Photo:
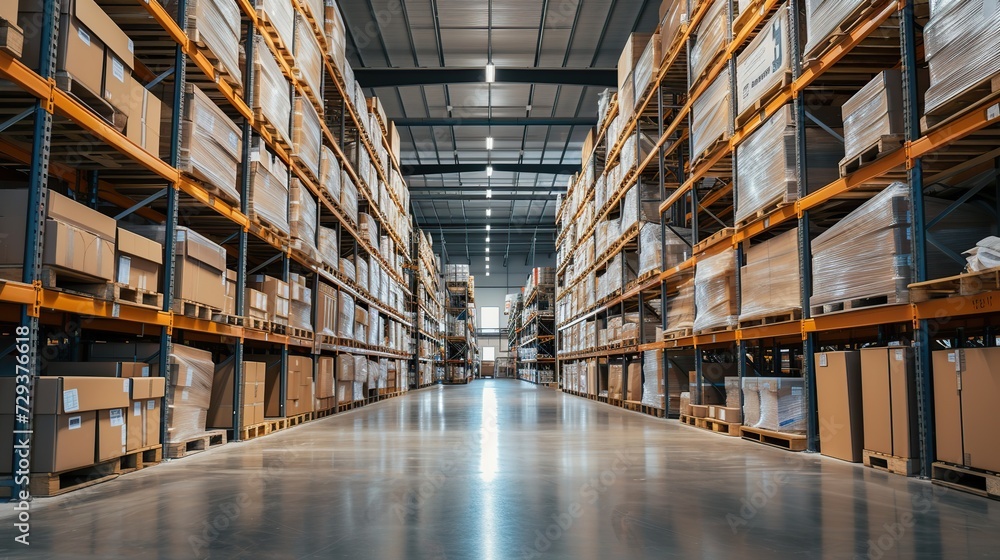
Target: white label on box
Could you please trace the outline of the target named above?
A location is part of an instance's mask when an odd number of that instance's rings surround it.
[[[137,401],[133,403],[133,416],[141,416],[142,412],[142,403],[141,401]]]
[[[128,50],[130,53],[134,53],[134,44],[133,40],[129,39],[128,42]]]
[[[130,269],[131,261],[130,257],[124,255],[119,257],[118,266],[119,264],[117,282],[120,283],[127,284],[130,274]]]
[[[116,427],[124,425],[125,420],[122,409],[118,408],[119,409],[112,409],[109,411],[110,415],[110,424],[112,427]]]
[[[143,366],[141,376],[144,377],[149,377],[149,366]]]
[[[822,352],[819,356],[819,366],[822,367],[827,367],[828,365],[828,361],[827,354],[823,353]]]
[[[89,33],[85,30],[81,28],[78,28],[77,31],[79,39],[89,47],[91,43],[91,39]]]
[[[112,72],[114,77],[120,82],[124,83],[125,75],[125,70],[124,65],[121,61],[116,58],[112,57]]]
[[[955,353],[953,352],[949,352],[947,356],[948,362],[953,363],[957,362],[956,361]]]
[[[215,118],[213,114],[205,110],[199,110],[196,115],[196,122],[199,127],[207,131],[211,137],[215,122]]]
[[[131,383],[131,379],[123,379],[123,392],[128,393],[130,392]]]
[[[74,388],[75,389],[63,390],[63,408],[65,412],[71,412],[79,410],[79,399],[78,390]]]
[[[123,454],[125,449],[127,445],[127,426],[123,424],[121,427],[121,444],[123,448]]]
[[[74,416],[69,418],[68,419],[68,429],[73,430],[78,429],[82,427],[82,416]]]
[[[228,138],[229,143],[232,150],[238,150],[239,138],[235,133],[231,132],[230,131]]]
[[[147,410],[154,410],[156,405],[156,401],[154,400],[148,400],[147,403]]]
[[[192,386],[193,382],[193,377],[195,372],[194,368],[189,366],[187,369],[185,386],[189,386],[188,387]]]
[[[988,108],[986,112],[987,120],[992,120],[1000,118],[1000,104],[994,104]]]
[[[187,401],[189,396],[189,390],[185,388],[186,389],[182,390],[181,396],[181,400],[183,401]]]
[[[904,353],[903,350],[895,350],[895,357],[896,361],[903,361],[904,357]]]

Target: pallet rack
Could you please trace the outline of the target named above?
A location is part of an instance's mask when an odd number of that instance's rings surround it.
[[[522,379],[520,372],[520,361],[518,357],[522,339],[523,323],[524,296],[523,292],[516,293],[511,301],[510,309],[506,311],[509,316],[507,332],[509,352],[512,370],[517,378]]]
[[[298,79],[290,50],[276,41],[250,1],[238,0],[242,46],[246,61],[241,82],[221,73],[211,53],[187,35],[187,3],[179,0],[174,18],[158,0],[129,3],[101,0],[97,2],[134,41],[137,79],[169,107],[169,153],[162,158],[141,148],[55,81],[55,53],[60,17],[59,0],[45,0],[37,39],[42,46],[39,68],[30,68],[7,52],[0,52],[0,78],[6,81],[0,137],[1,164],[25,180],[33,213],[27,221],[26,257],[20,281],[0,281],[0,305],[5,323],[18,327],[19,342],[27,342],[26,367],[31,375],[17,380],[29,393],[45,362],[39,352],[44,340],[60,341],[60,350],[73,356],[82,339],[154,337],[159,341],[159,371],[166,372],[171,345],[176,342],[208,346],[220,355],[235,356],[235,385],[241,385],[242,356],[265,351],[282,363],[282,404],[288,355],[359,355],[396,360],[409,360],[408,342],[393,348],[334,337],[292,336],[175,313],[174,231],[182,224],[224,245],[230,268],[237,271],[235,315],[244,315],[244,289],[249,273],[267,273],[286,281],[293,272],[307,275],[315,298],[321,280],[373,310],[388,324],[400,324],[408,337],[412,320],[392,304],[340,273],[336,264],[318,262],[315,255],[251,216],[248,209],[250,144],[258,139],[277,155],[320,207],[318,224],[335,229],[342,254],[367,254],[382,267],[402,295],[411,295],[398,265],[409,262],[408,195],[389,176],[402,175],[397,159],[389,154],[390,170],[375,164],[377,181],[389,187],[381,190],[359,176],[362,151],[373,162],[379,161],[374,138],[382,138],[380,149],[389,149],[385,135],[374,135],[366,111],[352,102],[354,84],[345,81],[345,71],[330,53],[321,20],[302,1],[291,1],[295,12],[322,48],[322,92]],[[50,185],[121,220],[131,216],[166,225],[163,305],[159,310],[46,288],[39,282],[47,189]],[[392,241],[389,254],[372,245],[337,201],[326,195],[313,174],[298,161],[268,123],[253,112],[254,50],[263,44],[274,56],[293,95],[307,100],[322,116],[322,143],[332,151],[347,176],[358,186],[359,208],[374,218],[379,233]],[[240,203],[234,204],[178,169],[184,91],[188,84],[197,84],[242,131]],[[31,406],[15,429],[31,430]],[[3,483],[17,493],[28,488],[7,478]],[[240,425],[240,402],[234,402],[234,425]],[[347,157],[349,144],[364,147]]]
[[[584,218],[586,203],[595,196],[595,184],[584,172],[572,183],[558,211],[560,258],[557,281],[562,311],[558,320],[561,364],[589,358],[661,349],[666,372],[673,357],[694,358],[698,394],[706,383],[704,363],[724,359],[735,362],[739,377],[776,373],[803,376],[808,414],[807,448],[817,449],[819,428],[816,407],[814,353],[821,350],[903,341],[916,346],[921,476],[930,477],[934,450],[931,392],[931,349],[951,345],[996,344],[991,319],[1000,308],[995,290],[924,301],[864,307],[819,315],[811,314],[812,268],[810,243],[819,228],[834,223],[845,208],[852,209],[895,180],[907,181],[914,213],[911,225],[915,282],[926,281],[927,225],[939,217],[924,215],[924,191],[938,184],[961,188],[962,174],[979,164],[998,161],[994,147],[1000,113],[995,91],[962,96],[967,108],[922,129],[917,75],[923,63],[922,29],[927,20],[927,3],[915,0],[867,1],[826,41],[806,57],[799,34],[803,1],[791,1],[791,76],[744,121],[729,120],[730,135],[692,164],[690,140],[691,109],[715,78],[729,71],[731,91],[735,91],[735,59],[781,6],[777,0],[756,0],[744,13],[734,14],[738,2],[728,2],[728,35],[724,49],[712,60],[703,76],[689,76],[686,61],[693,47],[694,33],[712,2],[691,0],[687,19],[655,73],[654,86],[644,97],[619,138],[609,137],[609,124],[621,105],[612,108],[595,135],[595,160],[609,170],[619,158],[627,136],[644,127],[652,114],[658,141],[621,185],[651,180],[659,187],[659,226],[690,228],[691,256],[645,280],[639,279],[600,302],[568,310],[563,301],[585,274],[606,265],[620,249],[613,247],[582,271],[573,269],[581,246],[603,217],[616,215],[626,189],[617,187],[604,206],[596,209],[586,231],[575,239],[570,225]],[[608,349],[590,347],[574,352],[563,351],[566,330],[589,321],[603,321],[616,307],[658,298],[663,306],[703,259],[731,250],[736,254],[738,272],[746,242],[767,239],[797,226],[802,305],[801,314],[782,321],[707,333],[677,332],[658,340],[643,340],[634,348]],[[816,108],[837,104],[886,68],[902,67],[906,133],[899,147],[861,164],[847,175],[818,188],[806,188],[805,123],[816,120]],[[790,104],[797,131],[795,140],[799,191],[794,202],[770,208],[748,221],[735,221],[736,148],[769,117]],[[976,191],[957,189],[963,200]],[[575,194],[583,202],[569,210]],[[678,411],[668,404],[667,412],[673,417]]]
[[[413,260],[416,269],[415,284],[416,303],[413,308],[415,315],[414,357],[413,372],[410,381],[411,388],[422,388],[433,384],[439,368],[443,368],[443,349],[441,328],[444,323],[444,308],[441,299],[442,288],[440,266],[433,252],[432,240],[429,233],[418,230],[414,236],[415,244]]]
[[[554,387],[561,386],[556,375],[555,334],[555,319],[554,310],[555,286],[547,281],[536,284],[530,276],[525,288],[523,300],[519,300],[517,305],[519,318],[516,322],[517,356],[518,378],[532,383]],[[534,269],[548,271],[552,269]]]
[[[445,346],[443,383],[452,384],[466,384],[475,378],[478,361],[478,347],[475,314],[474,277],[458,275],[449,272],[445,284]]]

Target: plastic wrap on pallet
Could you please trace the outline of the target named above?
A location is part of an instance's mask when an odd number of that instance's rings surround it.
[[[336,67],[342,69],[345,65],[347,30],[338,8],[336,0],[325,0],[325,10],[324,27],[328,50],[328,54],[333,58]]]
[[[255,0],[254,6],[260,19],[275,30],[282,45],[291,51],[294,38],[293,31],[293,26],[295,11],[292,3],[282,0]],[[259,42],[254,48],[259,48]],[[258,35],[257,39],[262,38]]]
[[[251,216],[264,221],[279,232],[289,235],[290,227],[287,217],[289,197],[288,168],[285,163],[262,144],[251,154],[250,175],[250,197],[248,201],[248,208]]]
[[[357,223],[358,217],[358,193],[356,185],[348,172],[345,169],[342,176],[341,191],[341,208],[345,214],[352,222]]]
[[[338,296],[336,289],[331,285],[321,282],[319,286],[317,297],[317,322],[316,326],[317,334],[323,334],[331,336],[336,336]]]
[[[186,29],[188,37],[198,45],[203,45],[222,66],[234,81],[242,84],[242,77],[240,61],[241,15],[236,0],[187,0],[186,4],[187,22]],[[177,21],[177,11],[182,0],[163,0],[162,5],[173,21]]]
[[[354,362],[354,381],[361,384],[367,383],[369,374],[369,360],[366,356],[358,355],[353,356]]]
[[[291,110],[291,87],[262,36],[257,35],[254,42],[254,61],[255,73],[253,103],[253,109],[263,115],[269,124],[277,130],[281,140],[290,143],[289,117]]]
[[[322,262],[333,268],[337,268],[339,263],[339,248],[336,231],[333,229],[320,226],[318,230],[319,239],[318,248],[319,257]]]
[[[634,67],[633,71],[634,105],[635,111],[639,110],[643,99],[643,95],[653,80],[654,72],[659,70],[661,58],[661,43],[660,34],[657,33],[652,35],[641,55]]]
[[[653,350],[643,352],[643,382],[642,397],[641,401],[643,405],[658,408],[665,408],[665,388],[663,370],[663,359],[662,350]]]
[[[356,278],[356,283],[363,287],[367,290],[369,285],[369,266],[367,260],[359,257],[355,260]]]
[[[735,276],[736,261],[734,250],[728,249],[716,255],[698,260],[695,275],[695,298],[696,316],[693,329],[697,331],[719,327],[733,327],[736,323],[736,311]]]
[[[291,300],[289,304],[289,326],[308,331],[313,331],[312,318],[312,305],[311,300],[307,302]],[[311,298],[311,290],[305,287],[305,290]]]
[[[977,242],[975,247],[962,253],[967,256],[966,272],[977,272],[994,268],[1000,267],[1000,238],[991,235]]]
[[[378,241],[379,237],[378,232],[378,227],[377,223],[373,217],[366,213],[362,212],[358,214],[358,232],[360,237],[366,241],[371,247],[376,248],[379,246]]]
[[[341,291],[339,295],[338,305],[337,334],[340,338],[353,339],[354,335],[355,302],[353,297],[345,292]]]
[[[378,327],[380,318],[378,310],[373,305],[369,310],[369,330],[367,342],[369,345],[376,346],[380,344]]]
[[[217,105],[195,85],[189,84],[186,91],[184,108],[185,116],[182,128],[178,168],[186,172],[218,189],[234,200],[240,200],[240,194],[236,187],[237,181],[238,162],[241,156],[242,134],[241,129],[235,125]]]
[[[613,143],[618,139],[628,120],[635,113],[635,99],[634,80],[632,75],[630,74],[627,79],[620,87],[618,99],[619,115],[624,117],[616,117],[616,127],[614,136],[609,136]]]
[[[381,289],[381,267],[377,260],[372,258],[369,264],[369,286],[368,284],[369,291],[375,299],[380,299],[379,296]]]
[[[786,2],[776,12],[745,50],[737,56],[736,76],[738,115],[742,115],[756,104],[767,93],[780,85],[792,72],[790,44],[791,30],[789,16],[789,7]]]
[[[829,39],[853,12],[868,0],[806,0],[806,15],[807,41],[803,51],[807,55],[811,54],[818,47],[826,43]]]
[[[207,414],[211,399],[212,385],[215,369],[211,353],[174,343],[171,347],[169,359],[170,371],[167,395],[167,435],[165,443],[180,443],[203,434],[206,429]]]
[[[289,195],[290,234],[295,239],[299,239],[309,247],[315,249],[316,243],[316,233],[318,214],[318,206],[310,191],[302,185],[298,178],[293,178],[290,184]]]
[[[694,304],[695,291],[693,279],[679,285],[679,290],[677,294],[667,299],[667,307],[666,332],[692,328],[695,319]]]
[[[761,243],[753,244],[746,252],[746,265],[741,268],[741,320],[753,319],[795,310],[801,309],[800,272],[798,253],[798,228],[793,229]]]
[[[322,100],[322,89],[324,65],[322,49],[311,26],[302,15],[297,13],[295,19],[295,38],[294,49],[295,63],[293,67],[293,73],[298,81],[305,84],[315,95],[317,99]]]
[[[739,377],[724,377],[724,383],[726,394],[725,406],[728,408],[739,408],[740,406],[742,389],[741,388],[741,382]]]
[[[902,94],[902,81],[901,72],[896,69],[888,69],[880,73],[841,107],[844,126],[844,149],[846,161],[855,158],[871,147],[877,144],[882,136],[893,135],[900,135],[904,133],[904,120]]]
[[[660,23],[661,59],[667,57],[672,51],[671,47],[679,40],[684,25],[688,18],[688,2],[681,0],[665,0],[661,4],[661,12],[663,16]],[[667,6],[666,14],[663,11],[663,6]],[[661,61],[656,61],[657,67]]]
[[[702,155],[718,140],[728,138],[731,133],[732,111],[730,100],[730,74],[727,66],[715,80],[692,105],[691,128],[690,134],[691,138],[693,159],[697,160]]]
[[[912,257],[909,233],[911,210],[908,184],[894,183],[813,240],[813,294],[809,305],[816,306],[856,299],[889,295],[905,301],[905,288],[912,280]],[[930,230],[938,244],[957,252],[993,231],[993,223],[987,212],[974,205],[965,204],[956,208],[938,221]],[[927,246],[927,269],[929,278],[944,277],[960,272],[961,266],[934,245]],[[946,200],[924,197],[926,216],[939,216],[953,203]],[[859,245],[857,239],[863,239],[864,243]]]
[[[741,386],[743,397],[743,424],[749,426],[757,426],[761,419],[761,399],[759,385],[759,378],[755,377],[743,377]],[[727,406],[729,406],[728,393],[728,386],[727,389]],[[734,402],[739,403],[738,395]]]
[[[339,163],[333,151],[324,144],[321,149],[320,172],[319,178],[321,187],[327,192],[332,200],[340,202],[341,198],[341,189],[342,171]]]
[[[694,32],[695,40],[689,56],[690,74],[692,78],[692,84],[708,70],[711,63],[724,50],[729,32],[727,6],[729,0],[705,0],[713,3]]]
[[[800,378],[757,378],[760,398],[760,419],[754,426],[758,428],[789,433],[801,433],[806,431],[807,419],[806,405],[804,389],[804,380]]]
[[[340,258],[340,271],[349,281],[354,282],[356,278],[356,268],[353,259],[347,258]]]
[[[931,17],[924,29],[926,56],[930,73],[930,86],[926,93],[926,112],[931,113],[968,90],[977,87],[1000,73],[1000,10],[995,0],[939,0],[931,3]]]
[[[320,152],[322,143],[322,131],[320,118],[312,104],[307,99],[300,96],[296,96],[293,103],[292,126],[292,155],[298,158],[314,177],[319,177]]]

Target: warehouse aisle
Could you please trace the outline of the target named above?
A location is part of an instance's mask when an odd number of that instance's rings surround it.
[[[1000,545],[1000,503],[814,456],[793,454],[706,433],[503,378],[477,382],[468,386],[436,387],[257,440],[163,465],[60,498],[36,500],[32,506],[30,548],[12,544],[12,505],[0,505],[1,558],[436,558],[440,559],[587,558],[966,558],[994,556]]]

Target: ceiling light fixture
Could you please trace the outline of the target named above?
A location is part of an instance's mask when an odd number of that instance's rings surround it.
[[[487,244],[488,243],[490,242],[490,238],[488,235],[485,240]],[[487,251],[488,253],[488,249],[487,247]]]
[[[487,189],[486,192],[486,198],[488,199],[492,198],[492,191],[491,189]]]
[[[492,177],[493,173],[493,166],[491,165],[487,165],[486,169],[486,173],[487,177]]]
[[[486,247],[485,251],[487,252],[485,253],[489,253],[490,249],[489,247]],[[488,243],[488,238],[487,241]]]
[[[485,257],[485,262],[489,262],[490,261],[490,257],[488,256]]]
[[[494,83],[496,78],[496,69],[495,65],[490,61],[485,68],[485,79],[486,83]]]
[[[487,217],[491,217],[492,211],[490,208],[487,208],[486,211],[486,215]]]
[[[491,135],[485,138],[486,144],[486,151],[490,151],[494,149],[494,139]]]
[[[491,265],[487,264],[486,263],[485,267],[487,270],[491,267],[489,266]]]
[[[485,227],[486,227],[486,231],[490,231],[491,227],[488,223]]]
[[[485,276],[489,277],[487,276],[490,276],[490,273],[487,271],[485,275]]]

